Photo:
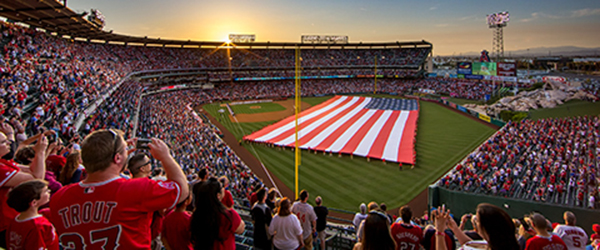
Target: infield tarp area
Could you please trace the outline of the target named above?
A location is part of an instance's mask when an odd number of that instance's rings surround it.
[[[397,99],[345,96],[337,96],[305,111],[300,114],[299,123],[299,136],[300,148],[335,153],[350,154],[388,161],[405,163],[414,165],[415,159],[414,144],[419,108],[418,100],[408,99]],[[244,137],[244,140],[273,144],[278,146],[293,147],[295,143],[295,116],[290,116],[277,123],[268,126],[250,135]]]

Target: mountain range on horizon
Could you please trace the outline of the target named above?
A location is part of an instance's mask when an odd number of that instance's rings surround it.
[[[525,49],[508,51],[504,50],[504,57],[526,57],[563,56],[583,56],[587,57],[592,56],[596,57],[600,56],[600,47],[593,48],[589,48],[573,46],[560,46],[556,47],[540,47]],[[470,51],[472,52],[465,52],[458,55],[452,55],[455,56],[479,56],[481,52]],[[444,56],[450,56],[449,54]],[[490,55],[491,57],[491,50]]]

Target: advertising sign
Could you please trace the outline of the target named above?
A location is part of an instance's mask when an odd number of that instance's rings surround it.
[[[512,62],[498,62],[497,65],[497,75],[500,76],[517,76],[516,63]]]
[[[483,79],[483,76],[479,75],[465,75],[465,78],[468,79],[474,79],[479,80]]]
[[[472,70],[472,74],[475,75],[490,75],[495,76],[496,74],[496,63],[494,62],[474,62],[473,65]]]
[[[472,74],[472,66],[471,62],[457,62],[457,74],[470,75]]]

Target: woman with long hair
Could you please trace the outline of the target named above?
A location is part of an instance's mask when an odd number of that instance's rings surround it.
[[[220,202],[224,194],[224,190],[220,182],[215,178],[210,178],[206,181],[197,183],[193,190],[195,198],[195,209],[192,215],[190,224],[191,240],[195,250],[204,249],[235,249],[235,238],[234,234],[240,234],[244,232],[245,224],[237,212],[233,209],[228,209]]]
[[[473,220],[478,232],[486,242],[478,242],[474,243],[457,225],[453,219],[448,219],[448,225],[457,238],[461,245],[480,244],[478,245],[487,244],[487,249],[496,250],[521,250],[515,236],[515,226],[510,216],[503,210],[501,208],[491,204],[486,203],[482,203],[477,206],[476,218]]]
[[[274,237],[272,239],[275,249],[287,250],[303,248],[304,244],[302,233],[303,231],[299,220],[296,215],[291,213],[291,201],[286,196],[280,200],[280,203],[278,213],[274,216],[267,232]]]
[[[82,171],[79,167],[82,162],[79,151],[74,151],[67,156],[66,162],[64,166],[60,172],[58,180],[65,186],[72,183],[76,183],[80,181],[82,175]]]
[[[365,220],[364,225],[364,235],[361,241],[355,244],[354,250],[392,250],[396,249],[396,244],[390,233],[390,225],[388,221],[387,215],[386,215],[379,211],[371,211]]]

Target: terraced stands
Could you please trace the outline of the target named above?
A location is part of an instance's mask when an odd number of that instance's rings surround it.
[[[555,119],[546,119],[535,121],[525,120],[518,123],[509,123],[500,131],[467,157],[464,162],[460,163],[447,175],[440,180],[438,184],[449,189],[536,201],[588,208],[599,208],[598,185],[596,178],[599,172],[600,154],[600,116]]]

